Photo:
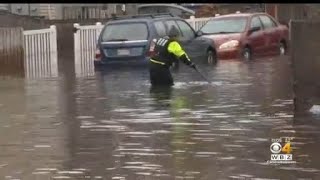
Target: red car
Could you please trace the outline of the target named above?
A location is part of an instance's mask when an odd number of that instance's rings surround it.
[[[282,55],[286,54],[288,49],[289,31],[286,25],[282,25],[269,15],[264,13],[235,13],[237,14],[232,14],[215,17],[202,27],[198,33],[205,37],[213,39],[217,50],[218,59],[239,59],[250,60],[254,57],[273,55],[279,54]]]

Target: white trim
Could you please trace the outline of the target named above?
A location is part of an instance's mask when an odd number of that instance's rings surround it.
[[[53,30],[49,28],[48,29],[44,29],[34,30],[27,30],[22,33],[25,35],[36,35],[40,34],[51,33]]]

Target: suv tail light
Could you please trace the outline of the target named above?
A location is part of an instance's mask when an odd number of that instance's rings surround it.
[[[95,54],[95,59],[96,61],[100,61],[101,59],[101,52],[99,48],[97,46]]]
[[[150,47],[148,53],[147,51],[147,56],[151,57],[152,56],[155,54],[154,51],[156,40],[157,39],[153,39],[150,44]]]

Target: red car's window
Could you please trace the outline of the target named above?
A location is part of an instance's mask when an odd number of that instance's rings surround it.
[[[205,34],[212,34],[231,33],[239,33],[244,32],[247,24],[247,18],[218,18],[220,19],[212,20],[211,20],[201,28],[201,31]]]
[[[170,20],[165,22],[165,24],[166,22],[168,33],[169,31],[173,25],[174,26],[179,30],[179,28],[180,29],[177,24],[174,20]],[[179,31],[180,35],[179,34],[180,38],[182,36],[180,31]]]
[[[264,16],[260,16],[260,18],[262,22],[265,29],[272,28],[276,27],[276,23],[270,18],[268,16],[262,15]]]
[[[189,40],[193,39],[195,37],[195,33],[194,32],[191,28],[186,22],[179,20],[175,22],[179,23],[178,24],[182,32],[182,39]]]
[[[251,21],[250,28],[260,27],[262,29],[263,28],[260,20],[259,17],[255,16],[257,17],[253,17]]]

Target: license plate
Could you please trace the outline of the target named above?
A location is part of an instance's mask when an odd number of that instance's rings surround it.
[[[129,55],[130,53],[131,52],[127,49],[118,49],[118,55]]]

